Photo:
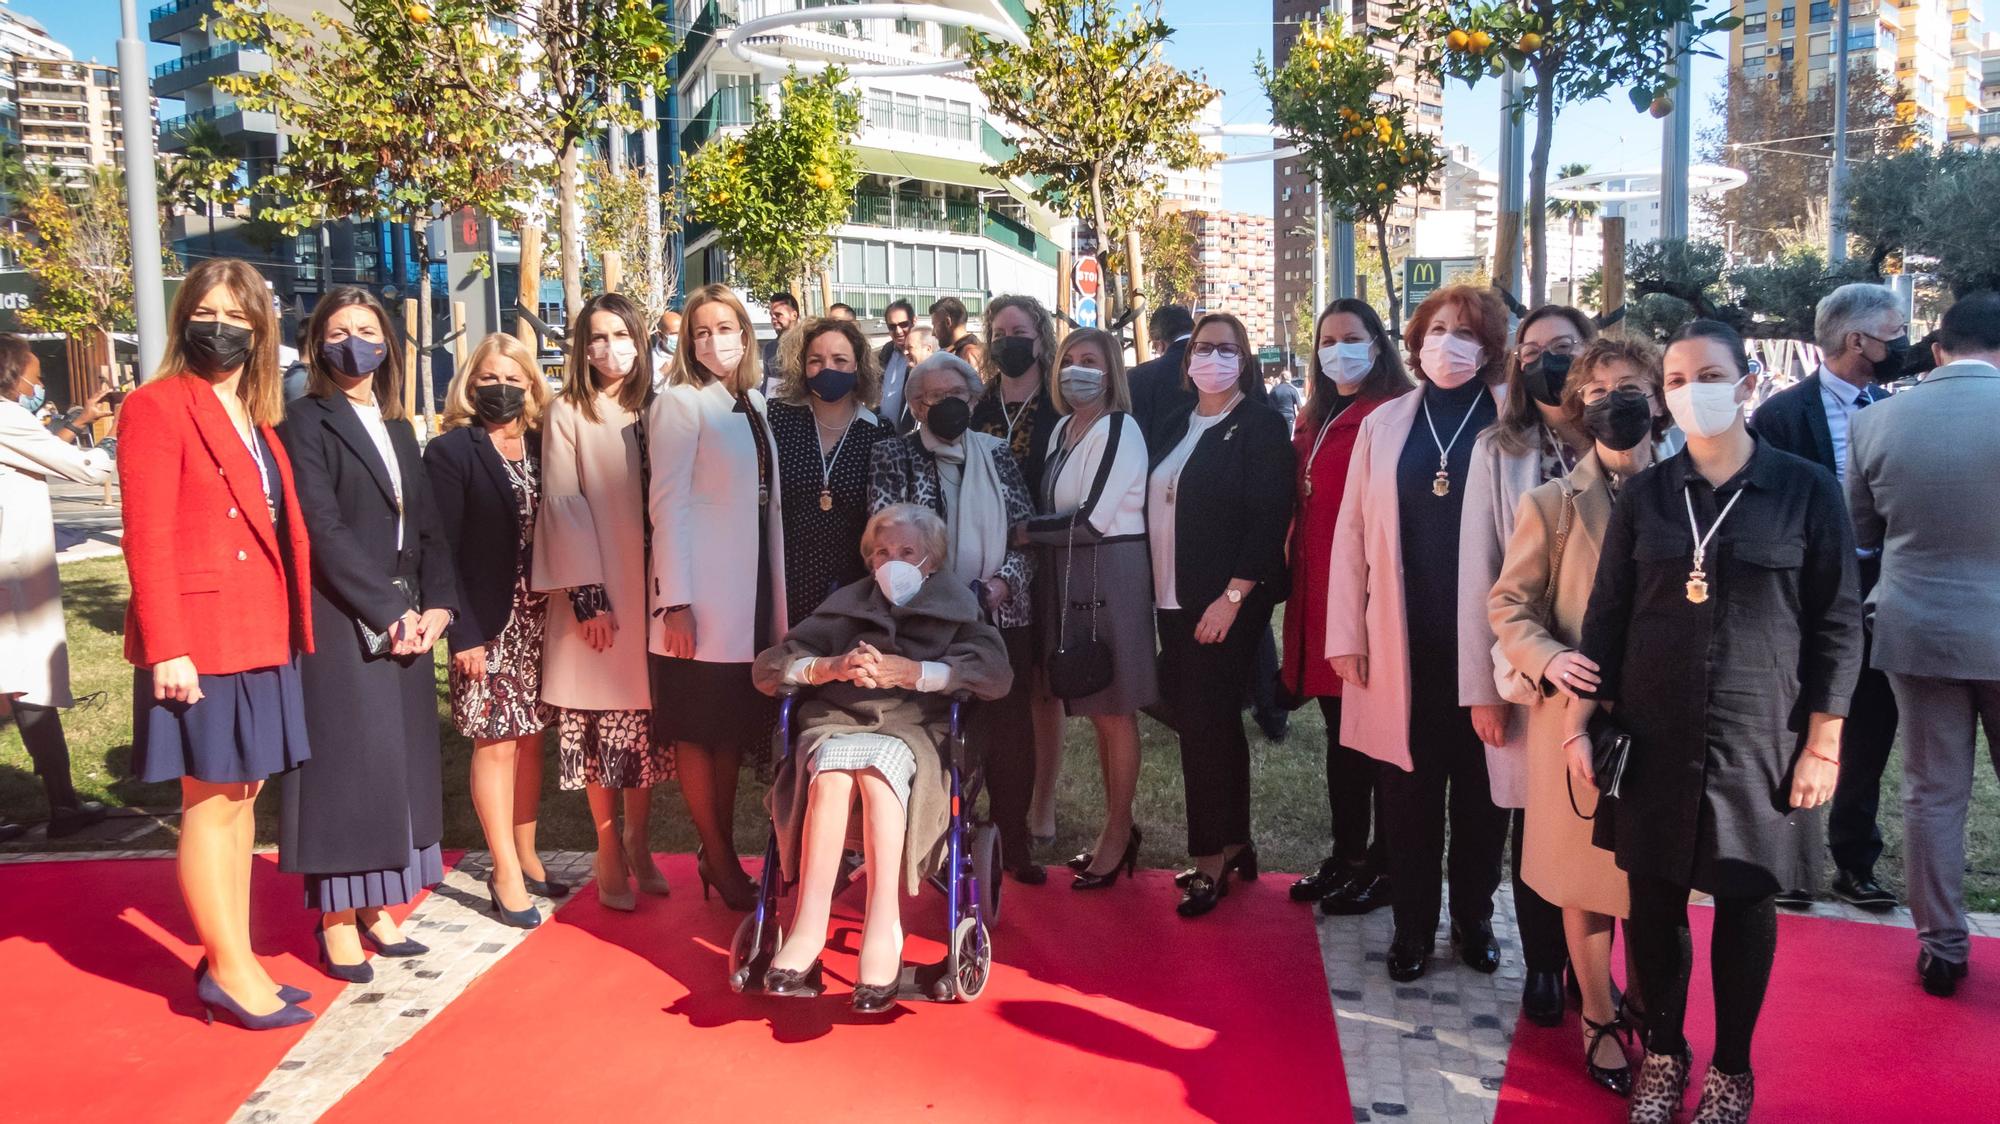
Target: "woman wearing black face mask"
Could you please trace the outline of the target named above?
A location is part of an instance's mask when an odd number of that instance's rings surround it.
[[[1631,339],[1601,338],[1578,354],[1562,397],[1565,416],[1592,438],[1571,471],[1528,491],[1520,507],[1503,566],[1488,599],[1489,622],[1498,639],[1499,681],[1506,695],[1527,705],[1527,800],[1518,875],[1540,899],[1559,909],[1573,978],[1581,994],[1586,1069],[1592,1079],[1620,1096],[1630,1090],[1632,1075],[1620,1039],[1636,1022],[1638,1005],[1628,991],[1624,1010],[1614,1005],[1610,961],[1613,919],[1629,916],[1628,882],[1610,852],[1592,846],[1590,820],[1597,796],[1581,791],[1570,801],[1563,745],[1565,714],[1577,690],[1596,683],[1596,666],[1575,651],[1613,504],[1624,481],[1654,463],[1659,439],[1667,429],[1659,351],[1649,344]]]
[[[1499,573],[1521,495],[1572,470],[1591,443],[1560,407],[1573,356],[1597,335],[1594,320],[1575,309],[1547,304],[1522,319],[1496,421],[1478,437],[1473,449],[1461,522],[1458,596],[1459,702],[1472,709],[1475,728],[1486,745],[1503,748],[1516,767],[1492,771],[1494,803],[1513,810],[1513,884],[1526,971],[1523,1011],[1540,1025],[1555,1025],[1562,1017],[1565,948],[1560,912],[1539,898],[1520,877],[1525,770],[1519,767],[1523,730],[1515,700],[1502,696],[1496,685],[1492,630],[1487,620],[1487,595]]]
[[[833,590],[868,575],[859,555],[860,536],[868,518],[869,468],[876,443],[895,434],[869,407],[880,394],[880,369],[859,327],[850,321],[818,319],[780,338],[777,351],[780,383],[767,411],[777,455],[784,540],[787,621],[805,621]]]
[[[445,632],[452,659],[449,678],[454,722],[473,745],[469,790],[493,860],[488,882],[493,908],[505,924],[529,929],[541,919],[529,895],[561,898],[570,888],[549,879],[536,851],[536,825],[542,781],[543,731],[553,717],[539,699],[548,594],[533,590],[529,574],[542,482],[539,425],[551,396],[529,350],[512,335],[497,333],[480,342],[447,389],[441,436],[429,443],[424,454],[444,536],[454,556],[463,609]]]

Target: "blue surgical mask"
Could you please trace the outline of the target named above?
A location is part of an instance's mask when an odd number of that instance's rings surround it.
[[[38,385],[31,393],[22,395],[18,400],[21,405],[31,412],[37,411],[46,403],[46,386]]]

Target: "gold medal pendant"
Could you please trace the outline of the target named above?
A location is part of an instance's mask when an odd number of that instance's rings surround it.
[[[823,512],[829,512],[833,509],[834,503],[833,498],[829,490],[824,489],[819,493],[818,502],[819,509]]]
[[[1450,493],[1450,484],[1448,472],[1444,470],[1440,470],[1433,481],[1432,490],[1435,496],[1444,497]]]
[[[1310,477],[1304,479],[1303,489],[1304,494],[1308,497],[1312,496],[1313,492],[1313,483]]]
[[[1689,601],[1695,604],[1701,604],[1709,600],[1709,587],[1703,571],[1697,569],[1692,571],[1686,584],[1686,594]]]

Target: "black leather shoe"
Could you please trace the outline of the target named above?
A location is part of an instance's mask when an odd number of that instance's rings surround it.
[[[1565,1004],[1562,986],[1562,973],[1554,971],[1528,971],[1525,976],[1522,1003],[1523,1014],[1537,1026],[1552,1027],[1560,1025],[1564,1016]]]
[[[1969,969],[1967,963],[1949,961],[1937,956],[1926,949],[1920,951],[1917,964],[1919,978],[1923,988],[1929,994],[1939,997],[1950,997],[1954,994],[1958,981],[1966,977]]]
[[[1399,932],[1393,937],[1387,956],[1387,973],[1393,982],[1410,982],[1426,974],[1432,941],[1422,937],[1407,937]]]
[[[1225,863],[1225,872],[1233,872],[1244,881],[1256,881],[1261,873],[1258,856],[1254,843],[1249,843],[1240,848],[1234,857]],[[1191,866],[1177,873],[1174,878],[1175,885],[1184,890],[1189,886],[1191,881],[1198,873],[1198,868]]]
[[[1774,903],[1781,908],[1793,910],[1809,910],[1813,904],[1815,899],[1811,891],[1801,888],[1782,890],[1774,896]]]
[[[816,959],[805,971],[774,968],[766,970],[763,981],[764,990],[771,995],[783,997],[816,998],[823,992],[823,962]]]
[[[1876,883],[1869,873],[1840,870],[1830,887],[1836,896],[1854,906],[1869,912],[1888,912],[1898,905],[1897,897]]]
[[[1047,871],[1042,865],[1030,861],[1016,864],[1005,868],[1006,872],[1016,881],[1025,885],[1038,886],[1046,884],[1048,877]]]
[[[1586,1017],[1582,1020],[1584,1029],[1586,1074],[1599,1086],[1621,1097],[1629,1097],[1633,1084],[1633,1073],[1628,1056],[1623,1056],[1624,1048],[1621,1036],[1622,1024],[1616,1019],[1607,1024],[1596,1023]],[[1601,1066],[1597,1060],[1601,1040],[1609,1036],[1618,1046],[1624,1064],[1613,1067]]]
[[[524,886],[528,893],[554,900],[562,899],[571,892],[572,887],[567,884],[551,879],[542,880],[524,877]]]
[[[1332,858],[1326,858],[1315,873],[1296,880],[1289,888],[1289,896],[1294,902],[1319,902],[1345,887],[1352,878],[1352,872]]]
[[[879,986],[857,983],[854,988],[852,999],[852,1009],[858,1014],[879,1014],[892,1009],[896,1004],[898,989],[898,983]]]
[[[72,805],[52,809],[46,829],[46,837],[52,839],[66,838],[103,821],[108,816],[108,809],[104,804],[94,801],[81,801]]]
[[[1452,943],[1458,948],[1459,958],[1466,966],[1483,973],[1490,974],[1498,970],[1500,960],[1498,946],[1489,923],[1481,921],[1465,928],[1454,922],[1451,932]]]
[[[1187,882],[1182,900],[1177,906],[1177,912],[1184,918],[1199,917],[1213,910],[1221,898],[1227,895],[1231,868],[1225,866],[1219,879],[1212,880],[1205,875],[1197,872]]]
[[[1378,874],[1371,877],[1356,877],[1340,890],[1320,901],[1319,908],[1323,914],[1331,916],[1350,916],[1363,915],[1391,904],[1391,882],[1387,875]]]

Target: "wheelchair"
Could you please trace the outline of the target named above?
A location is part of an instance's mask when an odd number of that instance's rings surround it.
[[[961,690],[951,697],[947,738],[938,749],[949,781],[950,813],[944,864],[927,882],[944,896],[947,906],[946,959],[931,965],[904,965],[897,998],[947,1002],[972,1002],[982,994],[991,975],[992,949],[989,927],[998,921],[1002,880],[998,829],[990,822],[973,820],[971,811],[983,786],[984,770],[968,760],[963,720],[972,695]],[[734,993],[762,993],[764,976],[785,938],[779,920],[779,902],[793,886],[785,882],[779,852],[779,838],[774,825],[768,836],[755,908],[738,927],[730,946],[729,983]],[[790,769],[796,746],[795,714],[801,690],[788,686],[780,692],[779,738],[784,752],[775,769]],[[851,846],[844,858],[834,892],[836,898],[847,888],[862,863]]]

